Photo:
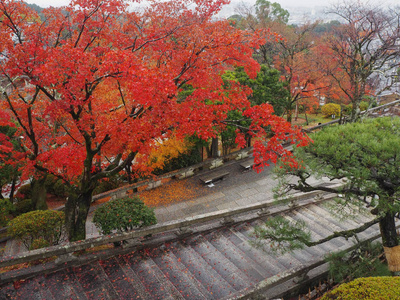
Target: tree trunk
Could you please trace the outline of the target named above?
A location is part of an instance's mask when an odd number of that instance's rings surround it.
[[[18,176],[16,175],[14,175],[12,180],[11,191],[10,189],[9,199],[12,204],[14,201],[14,196],[15,192],[18,179]]]
[[[397,235],[395,221],[395,214],[391,212],[387,212],[385,216],[383,217],[379,223],[383,246],[385,247],[389,247],[390,248],[399,245]]]
[[[245,137],[247,143],[247,147],[251,147],[252,136],[250,134],[246,134]]]
[[[287,122],[291,123],[292,121],[292,110],[290,109],[291,110],[287,110],[287,119],[286,117],[287,121]]]
[[[351,123],[358,121],[360,117],[360,105],[361,99],[353,99],[352,104],[352,109],[350,118],[350,122],[353,122]]]
[[[212,138],[211,150],[211,154],[212,158],[216,158],[219,157],[218,152],[218,137],[214,138]]]
[[[47,192],[46,190],[45,183],[47,175],[43,175],[45,176],[42,176],[37,179],[33,179],[31,183],[32,197],[32,203],[35,210],[46,210],[48,209],[46,201]]]
[[[89,211],[90,205],[92,201],[92,195],[93,189],[87,191],[79,193],[78,195],[74,195],[68,198],[65,207],[66,228],[68,233],[68,237],[70,242],[82,240],[86,239],[86,221]]]
[[[306,110],[305,108],[304,112],[306,121],[306,125],[309,125],[309,123]]]
[[[400,261],[399,248],[398,250],[399,243],[396,230],[395,217],[395,213],[388,212],[382,219],[379,223],[381,232],[382,242],[384,248],[389,270],[393,272],[395,276],[400,270]]]
[[[132,184],[132,178],[131,169],[132,163],[128,163],[125,167],[126,175],[127,173],[128,184]]]

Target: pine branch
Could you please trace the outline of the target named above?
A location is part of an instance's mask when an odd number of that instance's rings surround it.
[[[347,239],[351,237],[356,237],[356,234],[365,231],[365,230],[379,222],[381,218],[377,218],[372,220],[357,228],[343,231],[335,232],[327,237],[319,240],[318,241],[306,242],[308,241],[303,241],[306,246],[309,247],[315,246],[331,240],[338,237],[344,237]]]

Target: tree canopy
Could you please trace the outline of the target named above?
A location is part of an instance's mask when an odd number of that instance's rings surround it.
[[[400,54],[398,45],[400,38],[400,33],[398,29],[400,24],[400,15],[398,9],[385,9],[377,5],[363,4],[344,1],[333,6],[330,11],[345,21],[339,26],[334,26],[330,34],[325,35],[324,40],[326,48],[320,52],[325,53],[326,61],[319,66],[330,76],[337,88],[348,102],[351,102],[353,107],[351,117],[352,122],[360,118],[360,104],[364,97],[374,93],[378,94],[392,85],[396,80],[390,78],[393,72],[397,73],[398,63],[395,58]]]
[[[392,118],[385,118],[369,119],[362,122],[327,128],[312,135],[313,143],[303,148],[298,148],[293,152],[299,161],[298,167],[294,169],[293,165],[283,164],[276,169],[281,181],[281,194],[293,189],[305,192],[317,190],[342,194],[344,198],[339,198],[334,207],[335,211],[343,211],[342,208],[352,205],[358,208],[356,212],[352,210],[353,214],[368,210],[376,217],[359,228],[344,232],[337,232],[323,241],[340,236],[351,236],[379,222],[384,247],[392,248],[398,245],[399,241],[395,224],[395,216],[400,210],[399,196],[400,192],[400,118],[396,117]],[[280,218],[275,222],[270,221],[269,225],[270,229],[266,231],[261,230],[258,236],[274,240],[275,236],[274,226],[285,230],[280,230],[278,238],[280,242],[289,237],[289,247],[292,239],[298,244],[292,246],[298,247],[299,242],[309,246],[322,241],[311,241],[306,229],[302,224],[293,225]],[[325,177],[332,181],[337,180],[343,181],[343,185],[338,188],[310,184],[310,176]],[[287,175],[295,176],[295,182],[287,180]],[[291,227],[292,231],[285,227]]]
[[[0,44],[1,108],[9,113],[18,128],[18,135],[25,137],[21,145],[27,158],[22,177],[42,177],[49,173],[63,180],[68,187],[69,195],[65,211],[70,240],[85,239],[85,223],[94,190],[100,180],[116,174],[129,165],[142,173],[151,172],[144,163],[158,142],[171,137],[182,138],[193,135],[205,140],[216,135],[216,128],[223,126],[228,112],[237,109],[252,120],[249,131],[252,135],[262,136],[271,131],[276,134],[266,146],[259,140],[255,147],[259,161],[275,160],[282,151],[281,140],[303,139],[303,134],[272,114],[273,108],[267,104],[252,107],[247,97],[251,90],[234,83],[227,94],[220,75],[228,69],[242,66],[253,79],[260,67],[252,57],[253,49],[263,41],[257,34],[249,34],[231,26],[228,21],[214,21],[213,17],[227,1],[223,0],[194,0],[152,2],[141,11],[128,11],[128,2],[121,0],[100,1],[73,0],[67,7],[43,9],[43,20],[22,2],[11,0],[0,0]],[[194,91],[184,98],[177,97],[189,84]],[[239,134],[236,142],[244,147],[245,137]],[[37,184],[44,184],[42,178]]]

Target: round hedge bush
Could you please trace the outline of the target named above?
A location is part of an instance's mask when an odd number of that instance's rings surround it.
[[[49,210],[38,210],[23,214],[15,218],[8,223],[8,227],[7,234],[13,238],[21,240],[27,249],[32,249],[32,245],[35,241],[34,247],[46,244],[42,240],[46,241],[50,245],[56,245],[61,241],[64,234],[64,212]]]
[[[146,226],[152,225],[157,223],[157,221],[153,209],[148,208],[137,196],[132,198],[125,198],[112,200],[97,209],[94,214],[93,222],[98,229],[104,234],[109,234],[113,232],[122,232]]]
[[[333,115],[335,115],[337,117],[341,116],[340,115],[340,105],[338,104],[333,103],[330,103],[323,105],[321,109],[322,114],[326,117],[330,117]]]
[[[366,277],[364,278],[359,278],[347,283],[342,284],[338,287],[333,290],[326,293],[320,300],[376,300],[378,299],[383,300],[387,300],[400,299],[400,277]]]

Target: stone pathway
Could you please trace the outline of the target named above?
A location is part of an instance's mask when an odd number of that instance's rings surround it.
[[[190,178],[182,179],[182,187],[188,186],[193,187],[194,185],[200,193],[198,197],[161,206],[154,208],[158,223],[175,220],[206,213],[253,204],[258,202],[273,201],[273,195],[272,188],[278,183],[273,178],[272,172],[273,166],[269,166],[262,173],[257,173],[252,170],[243,172],[243,168],[239,165],[240,161],[232,161],[219,168],[229,171],[230,175],[223,180],[215,183],[210,187],[200,182],[199,177],[208,172],[213,172],[214,170],[202,172]],[[97,229],[91,221],[93,216],[93,211],[92,209],[87,222],[87,238],[94,237],[99,234]]]

